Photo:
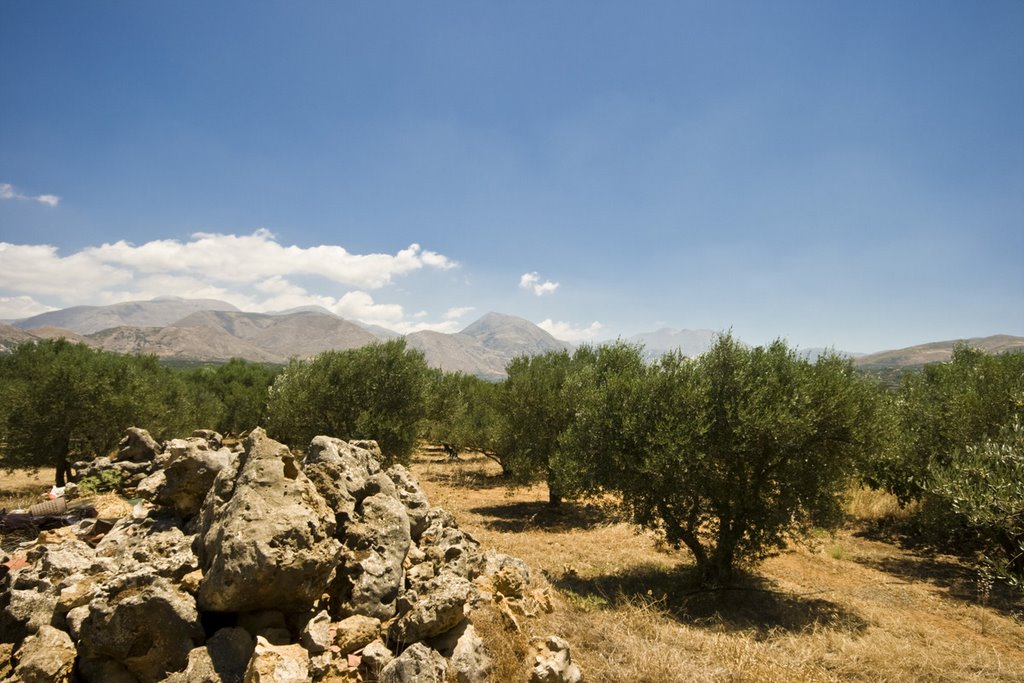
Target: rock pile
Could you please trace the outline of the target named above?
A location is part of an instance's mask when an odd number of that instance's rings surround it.
[[[178,683],[226,681],[289,681],[474,682],[490,680],[492,661],[468,617],[474,607],[493,601],[512,630],[522,618],[552,607],[548,593],[531,589],[529,569],[521,560],[486,551],[443,510],[431,507],[418,483],[401,464],[386,469],[375,442],[316,437],[303,461],[256,428],[236,450],[223,447],[216,432],[202,432],[158,446],[144,430],[131,429],[114,461],[104,458],[78,468],[95,473],[117,467],[146,501],[101,537],[69,527],[40,540],[20,556],[0,560],[0,678],[21,681],[172,681]],[[537,653],[534,680],[580,680],[564,642],[552,636]]]

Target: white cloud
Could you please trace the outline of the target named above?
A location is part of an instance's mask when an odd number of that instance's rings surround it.
[[[605,327],[599,322],[595,321],[586,327],[575,327],[570,323],[559,321],[553,321],[550,318],[536,324],[557,339],[574,343],[586,342],[595,340]]]
[[[541,282],[540,275],[536,272],[530,272],[522,275],[520,279],[519,287],[524,289],[531,290],[537,296],[541,296],[552,293],[559,287],[559,283],[550,281]]]
[[[0,183],[0,199],[5,200],[24,200],[35,201],[53,207],[57,206],[60,201],[59,197],[51,194],[31,195],[27,195],[16,191],[13,185],[6,183]]]
[[[474,311],[476,307],[468,306],[463,307],[457,307],[449,308],[444,317],[448,320],[456,320],[462,317],[468,313]]]
[[[107,304],[131,300],[146,300],[165,295],[223,300],[249,311],[273,311],[317,304],[344,317],[387,327],[400,332],[416,329],[447,329],[453,325],[448,321],[431,323],[419,315],[414,325],[399,304],[377,303],[367,291],[384,287],[400,277],[423,269],[448,270],[458,265],[447,257],[414,244],[393,254],[354,254],[335,244],[305,248],[281,244],[270,231],[262,229],[248,235],[196,233],[187,241],[156,240],[136,245],[123,240],[85,249],[63,256],[51,245],[23,245],[0,242],[0,296],[12,312],[7,318],[21,317],[57,307],[85,304]],[[305,283],[312,276],[343,287],[340,296],[314,292],[295,282],[298,277]],[[33,305],[38,309],[24,315],[20,312]],[[15,192],[10,186],[0,186],[0,191]]]
[[[28,296],[16,296],[14,297],[0,297],[0,320],[15,320],[29,317],[53,310],[54,308],[40,303]]]

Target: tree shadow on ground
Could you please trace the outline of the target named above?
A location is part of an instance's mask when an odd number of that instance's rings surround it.
[[[895,557],[853,559],[858,563],[910,582],[926,582],[944,590],[949,597],[971,604],[982,604],[1005,615],[1024,612],[1024,595],[1019,591],[1001,582],[994,583],[986,597],[982,590],[982,571],[977,567],[973,567],[955,559],[914,554]]]
[[[559,531],[584,530],[621,522],[621,517],[610,506],[589,502],[563,501],[559,507],[552,507],[542,500],[531,502],[512,502],[504,504],[472,508],[468,511],[486,518],[481,524],[494,531],[516,533],[539,530]]]
[[[418,464],[428,464],[432,466],[430,470],[418,475],[419,477],[451,488],[458,489],[486,490],[500,488],[506,488],[510,490],[514,488],[514,482],[509,478],[500,474],[492,474],[476,469],[464,468],[465,463],[446,459],[438,459],[434,460],[420,459]]]
[[[584,605],[617,607],[627,604],[643,604],[654,608],[682,623],[717,630],[751,632],[756,639],[765,639],[781,632],[793,633],[821,628],[857,634],[864,632],[869,624],[860,616],[838,604],[821,597],[822,593],[795,594],[779,590],[770,580],[741,571],[729,588],[702,588],[693,567],[669,567],[649,566],[631,568],[619,573],[586,578],[570,573],[557,577],[547,576],[548,580],[560,590]]]

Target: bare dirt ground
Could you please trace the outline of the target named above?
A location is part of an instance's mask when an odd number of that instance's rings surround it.
[[[589,681],[876,681],[1024,681],[1024,606],[1020,594],[998,586],[987,595],[979,591],[978,572],[955,557],[915,553],[882,536],[865,531],[890,503],[862,493],[850,502],[856,517],[836,535],[823,535],[808,546],[795,546],[753,570],[734,590],[702,592],[692,584],[690,555],[662,546],[652,534],[640,533],[597,504],[570,504],[560,514],[548,511],[544,486],[508,489],[496,464],[480,455],[454,463],[436,455],[418,454],[412,467],[433,504],[447,508],[483,545],[522,558],[555,589],[559,609],[526,623],[523,634],[511,637],[495,622],[487,635],[505,641],[499,656],[499,680],[524,680],[522,657],[529,637],[555,633],[571,641],[573,656]]]

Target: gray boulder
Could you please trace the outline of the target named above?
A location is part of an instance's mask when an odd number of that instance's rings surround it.
[[[417,481],[404,466],[397,464],[389,468],[386,473],[394,484],[400,501],[405,505],[410,521],[410,527],[412,538],[417,541],[426,529],[428,524],[427,518],[430,508],[427,496]]]
[[[343,531],[346,523],[353,519],[356,505],[364,497],[368,479],[380,471],[380,459],[371,451],[340,439],[324,436],[317,436],[311,441],[302,469],[326,500],[336,515],[339,533]]]
[[[338,617],[359,614],[385,620],[394,616],[403,581],[403,564],[411,544],[409,520],[404,506],[395,498],[379,492],[363,500],[357,513],[358,521],[349,524],[345,538],[345,563],[339,570],[330,592]]]
[[[451,670],[457,683],[485,683],[490,680],[493,663],[485,648],[482,640],[467,619],[451,630],[429,641],[430,646],[449,659]]]
[[[141,463],[154,460],[160,452],[160,446],[152,437],[147,430],[135,427],[131,427],[125,430],[125,435],[118,444],[117,460]]]
[[[278,609],[287,612],[307,611],[321,595],[337,563],[338,541],[334,538],[335,526],[330,508],[309,479],[300,471],[287,447],[269,438],[262,429],[256,428],[246,439],[246,449],[236,465],[221,470],[203,505],[199,518],[198,553],[204,576],[197,596],[202,610],[234,612],[265,609]]]
[[[476,591],[468,580],[450,572],[445,572],[423,585],[418,592],[407,591],[402,600],[402,609],[399,616],[389,627],[389,639],[398,643],[413,643],[439,635],[456,627],[465,619],[468,604],[476,595]]]
[[[379,679],[380,683],[445,683],[447,675],[447,663],[443,656],[434,650],[421,643],[416,643],[407,649],[399,656],[384,666],[380,673]]]
[[[434,563],[435,569],[440,573],[442,566],[445,570],[467,578],[471,575],[471,571],[480,543],[469,534],[460,529],[452,514],[440,508],[430,509],[426,519],[427,527],[419,539],[419,547],[426,559]]]
[[[172,453],[161,471],[152,475],[139,486],[142,492],[151,492],[151,500],[159,505],[169,507],[178,515],[187,520],[195,516],[199,511],[218,473],[229,465],[234,455],[229,449],[209,450],[206,446],[206,441],[202,439],[188,439],[185,449],[172,449]]]
[[[79,655],[84,660],[92,660],[92,665],[84,667],[83,671],[102,671],[101,661],[114,661],[140,680],[158,680],[185,667],[190,652],[204,637],[194,599],[162,577],[150,574],[138,573],[115,577],[105,584],[103,593],[88,605],[89,613],[79,627]],[[94,674],[86,680],[103,680]]]

